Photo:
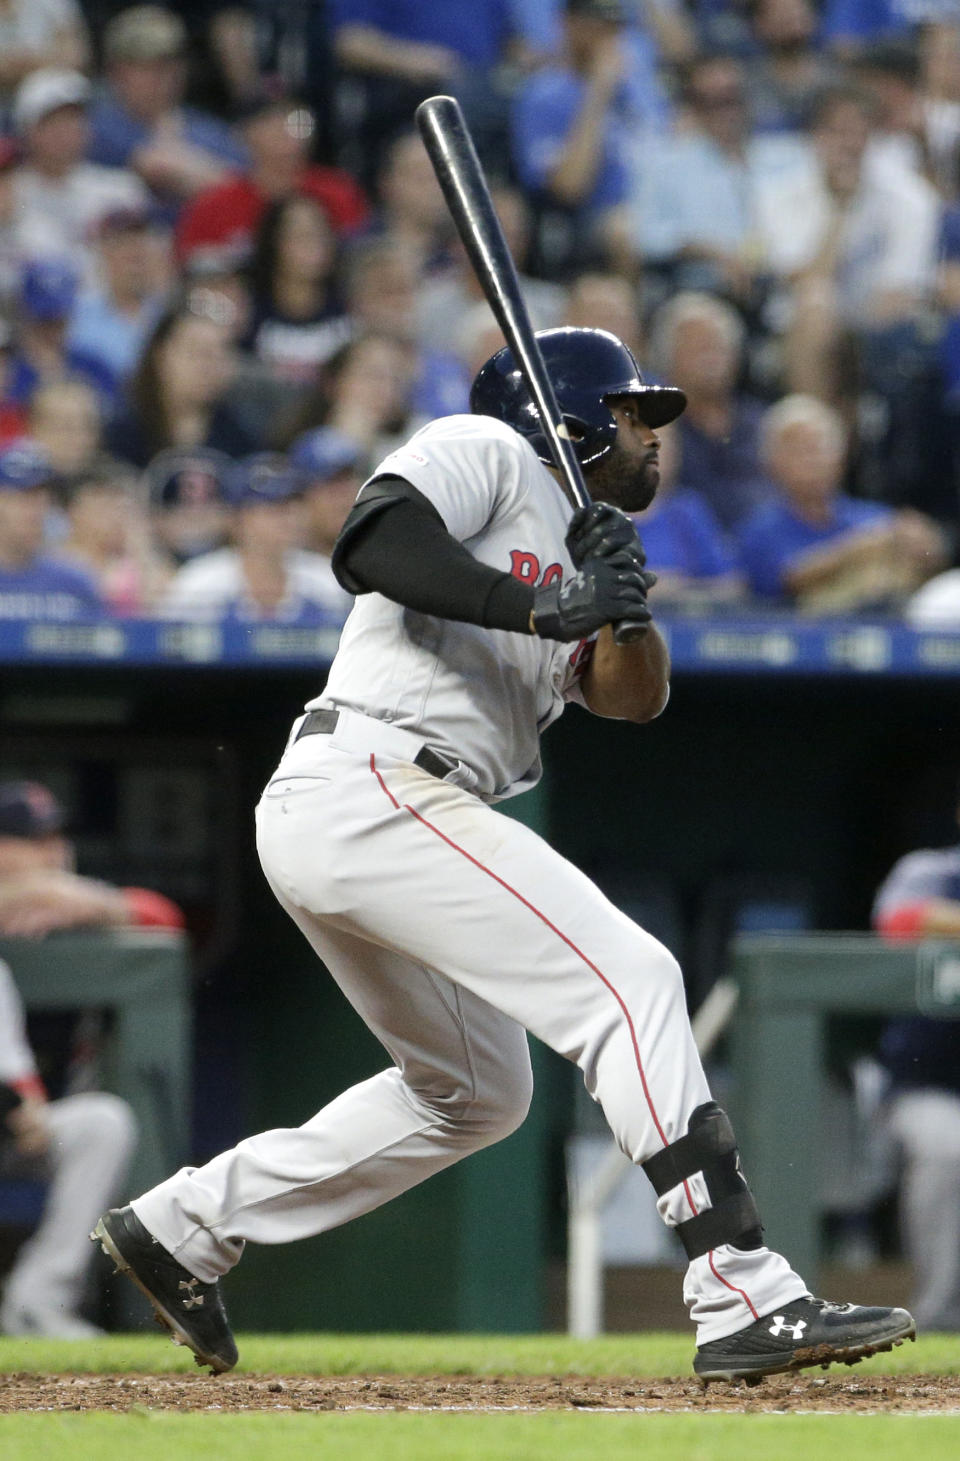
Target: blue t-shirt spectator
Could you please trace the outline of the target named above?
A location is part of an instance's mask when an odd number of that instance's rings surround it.
[[[112,378],[115,389],[119,389],[132,372],[138,360],[144,343],[158,315],[161,303],[159,299],[147,299],[136,315],[125,314],[114,306],[103,291],[91,290],[80,295],[71,318],[68,334],[68,349],[88,360],[97,361]]]
[[[954,18],[952,14],[948,17],[946,4],[938,4],[938,0],[914,4],[909,0],[826,0],[820,27],[821,39],[829,45],[834,42],[852,42],[859,47],[866,47],[877,41],[899,37],[912,30],[917,21]]]
[[[96,391],[104,410],[107,414],[115,408],[118,400],[118,382],[112,371],[102,361],[83,350],[68,346],[63,353],[63,376],[81,379]],[[23,355],[15,354],[11,358],[5,396],[9,400],[26,406],[42,379],[39,370]]]
[[[633,127],[663,129],[668,124],[672,110],[661,67],[661,56],[652,29],[638,20],[628,18],[624,26],[621,43],[629,56],[623,83],[624,107]],[[517,32],[531,49],[544,55],[560,56],[563,43],[562,20],[563,0],[510,0]],[[673,0],[660,0],[660,8],[671,11],[684,9]]]
[[[90,112],[91,138],[89,159],[108,166],[130,168],[132,153],[151,140],[153,129],[124,108],[116,97],[107,92],[94,103]],[[250,158],[242,142],[230,126],[192,107],[184,106],[176,110],[182,140],[207,152],[231,170],[245,171]]]
[[[732,545],[728,542],[714,513],[696,492],[689,490],[676,490],[655,507],[651,513],[638,518],[638,527],[650,567],[655,571],[676,573],[690,579],[712,579],[735,572],[739,565]]]
[[[532,193],[544,193],[547,180],[583,104],[588,84],[585,79],[566,69],[548,68],[533,75],[521,89],[514,103],[511,116],[511,134],[515,165],[522,185]],[[628,153],[631,137],[622,87],[618,98],[608,111],[605,125],[601,159],[592,191],[583,204],[582,211],[597,213],[625,202],[629,194],[630,180]]]
[[[92,580],[81,570],[70,565],[41,556],[27,566],[14,569],[0,568],[0,619],[19,618],[48,621],[74,621],[101,618],[104,613],[104,605]]]
[[[834,500],[832,519],[826,524],[814,524],[798,516],[784,496],[778,494],[774,499],[756,511],[743,525],[738,535],[741,557],[753,593],[762,598],[783,600],[788,596],[784,584],[784,574],[792,562],[801,555],[838,539],[845,534],[891,518],[892,509],[841,495]]]
[[[424,350],[420,354],[419,371],[411,392],[411,408],[415,414],[431,420],[440,416],[469,413],[470,375],[459,357],[444,351]]]
[[[474,0],[469,5],[460,0],[400,0],[328,0],[328,24],[332,32],[346,25],[371,27],[399,41],[444,46],[457,54],[466,65],[487,71],[501,60],[512,29],[511,5],[505,0]]]
[[[773,489],[761,466],[758,451],[758,432],[765,406],[748,395],[735,398],[730,432],[722,438],[709,435],[695,426],[689,417],[681,417],[678,422],[682,460],[680,486],[693,488],[712,510],[724,529],[731,531],[753,511],[771,497]]]

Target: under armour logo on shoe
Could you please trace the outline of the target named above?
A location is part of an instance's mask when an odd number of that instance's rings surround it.
[[[774,1322],[769,1327],[769,1331],[774,1337],[778,1337],[785,1332],[790,1332],[794,1340],[800,1339],[807,1325],[807,1321],[799,1320],[795,1323],[788,1322],[783,1315],[774,1316]]]
[[[196,1277],[188,1281],[180,1281],[178,1285],[179,1290],[187,1290],[189,1296],[183,1298],[182,1302],[184,1307],[190,1309],[204,1305],[204,1295],[195,1295],[194,1286],[200,1282]]]

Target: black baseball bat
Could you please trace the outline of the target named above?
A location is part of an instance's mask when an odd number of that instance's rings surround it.
[[[561,483],[574,509],[591,503],[581,466],[563,420],[519,285],[517,271],[505,239],[478,156],[458,102],[452,97],[440,95],[429,98],[418,106],[415,118],[447,205],[475,273],[535,403]],[[614,627],[614,640],[621,645],[643,636],[646,624],[620,620]]]

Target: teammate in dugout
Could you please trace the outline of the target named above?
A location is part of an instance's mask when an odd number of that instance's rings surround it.
[[[386,458],[362,490],[338,540],[333,559],[340,582],[357,596],[324,692],[306,706],[257,808],[258,849],[269,885],[394,1062],[387,1070],[345,1092],[303,1126],[255,1135],[201,1167],[182,1170],[126,1207],[105,1213],[92,1235],[146,1294],[169,1329],[213,1370],[228,1370],[238,1358],[217,1281],[239,1261],[245,1242],[283,1243],[325,1231],[376,1207],[446,1166],[508,1135],[525,1117],[532,1089],[525,1028],[578,1065],[622,1149],[647,1172],[689,1258],[683,1294],[698,1333],[694,1369],[703,1379],[749,1377],[873,1353],[915,1335],[910,1313],[815,1300],[784,1257],[768,1249],[727,1116],[711,1098],[688,1024],[681,973],[670,952],[611,905],[586,877],[528,829],[491,805],[533,785],[540,775],[539,736],[571,700],[602,716],[647,722],[665,709],[669,660],[646,601],[652,579],[630,513],[650,505],[658,484],[656,430],[683,411],[682,391],[644,384],[631,352],[607,332],[567,327],[538,337],[594,502],[571,517],[529,397],[507,349],[483,365],[472,387],[472,414],[437,419]],[[609,625],[625,619],[648,625],[640,640],[618,648]]]

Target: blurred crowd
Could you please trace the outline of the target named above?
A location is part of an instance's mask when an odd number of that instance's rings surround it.
[[[536,324],[607,327],[629,343],[649,376],[684,388],[689,409],[663,436],[661,494],[641,525],[660,605],[713,613],[752,602],[810,613],[894,612],[919,625],[960,626],[960,0],[468,0],[200,0],[165,6],[79,0],[0,0],[0,618],[87,619],[100,614],[337,625],[350,608],[328,565],[335,535],[364,476],[393,445],[435,416],[467,410],[471,377],[502,340],[459,246],[412,118],[417,102],[436,91],[457,94],[473,131]]]

